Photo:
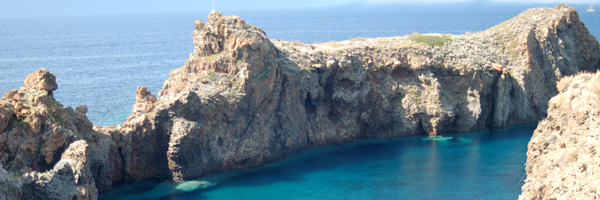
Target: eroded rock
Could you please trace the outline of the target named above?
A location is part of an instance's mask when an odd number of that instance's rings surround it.
[[[24,84],[26,88],[32,89],[40,91],[45,91],[49,93],[50,94],[52,94],[52,91],[57,90],[58,86],[56,82],[56,76],[50,72],[44,69],[41,69],[31,74],[24,80]]]
[[[358,38],[353,40],[312,45],[268,39],[264,31],[248,24],[236,16],[225,16],[215,11],[210,14],[207,22],[196,21],[193,34],[195,50],[183,67],[173,70],[155,101],[146,88],[138,88],[133,114],[118,131],[122,133],[119,142],[123,159],[123,176],[136,180],[158,176],[171,177],[178,182],[211,173],[260,166],[290,153],[311,147],[351,141],[364,138],[395,137],[415,135],[434,135],[444,132],[463,132],[537,121],[546,116],[547,101],[556,94],[556,79],[585,70],[596,70],[599,66],[598,44],[579,20],[576,10],[568,7],[531,9],[508,21],[482,32],[457,36],[435,34],[373,39]],[[443,40],[442,45],[430,45],[416,42],[418,37],[431,37]]]
[[[518,199],[596,199],[600,193],[600,156],[599,152],[600,144],[600,73],[592,74],[587,73],[563,78],[558,84],[559,94],[550,100],[547,118],[541,121],[536,129],[528,146],[526,169],[527,173],[527,178],[522,188],[523,192]]]
[[[25,87],[5,93],[0,103],[0,165],[7,170],[13,179],[7,180],[0,180],[0,185],[7,184],[19,183],[20,190],[4,196],[8,199],[96,199],[98,191],[109,191],[112,186],[113,167],[108,158],[111,151],[115,146],[111,137],[97,132],[92,129],[92,124],[86,116],[87,107],[83,106],[77,107],[76,111],[69,107],[65,107],[54,99],[52,91],[57,89],[56,78],[51,72],[41,69],[29,75],[25,80]]]
[[[225,16],[213,10],[206,22],[196,21],[193,34],[195,49],[184,66],[171,72],[157,98],[144,87],[138,87],[132,114],[121,127],[94,127],[86,116],[87,107],[65,108],[53,98],[52,91],[57,89],[54,75],[42,69],[28,76],[23,88],[5,93],[0,104],[0,163],[10,173],[26,174],[21,179],[7,179],[0,169],[0,184],[22,189],[20,193],[0,193],[11,198],[36,198],[44,196],[53,199],[95,199],[98,192],[111,190],[113,181],[166,177],[181,181],[211,173],[256,167],[310,147],[347,142],[365,138],[397,137],[416,135],[434,135],[444,132],[462,132],[536,121],[546,116],[547,101],[557,93],[556,79],[585,70],[599,69],[598,43],[579,20],[575,10],[567,7],[531,9],[508,21],[485,31],[457,36],[433,34],[371,39],[359,38],[347,41],[311,45],[277,40],[269,40],[265,32],[236,16]],[[433,44],[419,43],[418,37],[431,37],[442,40]]]

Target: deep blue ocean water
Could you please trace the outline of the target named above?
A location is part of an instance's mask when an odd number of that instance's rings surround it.
[[[288,156],[284,162],[251,171],[212,175],[195,181],[180,183],[158,180],[123,184],[101,198],[110,199],[115,197],[161,199],[515,199],[520,192],[520,180],[523,176],[528,142],[535,127],[518,127],[488,132],[453,134],[448,141],[426,141],[417,137],[411,138],[372,140],[338,146],[328,146]],[[67,106],[87,105],[89,109],[87,115],[95,125],[111,125],[122,124],[131,111],[137,86],[147,86],[155,95],[160,90],[170,71],[183,65],[193,49],[191,33],[194,27],[193,20],[205,20],[210,11],[193,13],[29,18],[0,19],[0,92],[16,89],[23,86],[23,81],[28,74],[43,67],[56,74],[59,88],[54,94],[57,100]],[[309,43],[346,40],[358,37],[384,37],[406,35],[416,32],[460,34],[484,30],[511,18],[529,8],[555,5],[543,4],[466,4],[411,6],[400,4],[356,8],[352,6],[330,8],[251,11],[223,11],[225,15],[239,15],[249,23],[262,28],[270,38]],[[595,37],[600,39],[600,18],[598,13],[586,13],[587,4],[571,4],[578,10],[581,18]]]
[[[88,116],[95,125],[111,125],[122,124],[129,115],[135,102],[136,86],[146,86],[156,95],[172,69],[183,66],[193,49],[191,33],[194,29],[193,20],[206,20],[209,11],[194,13],[61,17],[0,19],[0,93],[22,87],[25,77],[34,71],[43,67],[56,74],[59,88],[55,93],[57,100],[67,106],[87,105],[89,109]],[[358,37],[385,37],[407,35],[414,32],[425,33],[443,33],[458,34],[481,31],[507,20],[532,7],[552,7],[554,4],[470,4],[456,4],[420,6],[412,6],[397,4],[356,8],[351,6],[331,8],[283,10],[245,11],[224,11],[225,15],[239,15],[249,23],[262,28],[272,38],[309,43],[346,40]],[[600,39],[600,13],[586,13],[587,4],[572,4],[580,13],[580,17],[594,36]]]

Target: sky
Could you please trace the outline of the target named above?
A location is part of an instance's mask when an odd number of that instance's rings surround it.
[[[393,3],[418,4],[435,4],[452,2],[493,3],[503,2],[516,3],[521,3],[525,2],[530,3],[590,3],[595,0],[480,0],[251,0],[152,0],[0,0],[0,18],[40,17],[51,16],[103,15],[118,14],[134,14],[159,13],[209,11],[214,9],[222,11],[233,10],[285,9],[302,8],[322,8],[338,6],[362,6],[377,5]]]

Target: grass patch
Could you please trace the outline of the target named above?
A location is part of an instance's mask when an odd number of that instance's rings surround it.
[[[266,32],[262,29],[257,27],[257,30],[261,33],[266,36]]]
[[[572,152],[569,154],[569,158],[568,159],[572,162],[573,162],[577,161],[578,155],[578,153],[576,152]]]
[[[18,128],[16,127],[23,128],[27,122],[27,119],[26,119],[22,121],[10,121],[8,124],[9,131],[10,130],[12,130],[14,128]]]
[[[443,46],[447,43],[452,41],[452,39],[450,37],[446,36],[440,36],[424,35],[412,33],[409,37],[412,41],[419,43],[422,43],[432,47],[437,46]]]
[[[212,81],[216,81],[217,80],[217,76],[216,76],[215,72],[211,71],[210,70],[207,76],[208,79]]]
[[[9,123],[9,127],[20,127],[21,124],[17,121],[10,121]]]
[[[213,54],[205,57],[207,58],[205,59],[212,60],[216,58],[221,56],[225,51],[222,51],[222,52],[215,54]]]
[[[421,95],[420,91],[416,88],[410,88],[408,92],[411,96],[412,101],[416,103],[418,105],[422,104],[421,103],[421,100],[420,95]]]

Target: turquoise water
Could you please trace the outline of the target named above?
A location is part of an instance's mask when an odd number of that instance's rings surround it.
[[[101,195],[99,199],[516,199],[520,193],[525,171],[527,144],[536,125],[530,125],[473,133],[447,134],[442,138],[413,137],[407,138],[367,140],[344,145],[333,145],[311,149],[289,156],[282,162],[243,172],[232,172],[205,177],[181,183],[158,180],[122,184],[109,193]]]
[[[337,146],[330,146],[307,150],[287,157],[285,161],[255,170],[214,175],[181,184],[160,180],[123,183],[112,192],[102,195],[102,199],[495,199],[516,199],[520,191],[520,180],[524,174],[527,144],[535,127],[529,126],[485,132],[445,135],[446,139],[412,138],[372,140]],[[58,101],[67,106],[87,105],[89,109],[87,115],[95,125],[121,125],[130,114],[137,86],[146,86],[156,95],[171,71],[183,65],[194,48],[191,34],[194,20],[205,20],[209,11],[198,13],[175,13],[161,14],[0,19],[0,93],[22,87],[25,76],[43,67],[56,74],[59,88],[54,94]],[[265,30],[270,38],[309,43],[346,40],[357,37],[386,37],[410,34],[414,32],[459,34],[481,31],[507,20],[532,7],[552,7],[556,4],[516,4],[469,1],[461,4],[440,4],[421,6],[409,6],[398,4],[362,8],[348,7],[292,10],[224,11],[225,15],[239,15],[248,22]],[[581,19],[596,38],[600,37],[600,12],[585,13],[589,4],[569,4],[578,10]]]

